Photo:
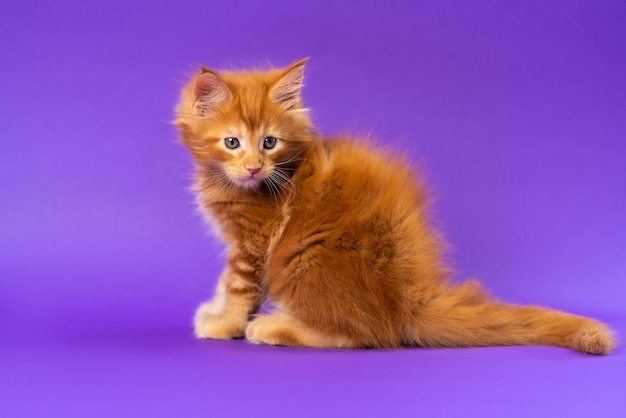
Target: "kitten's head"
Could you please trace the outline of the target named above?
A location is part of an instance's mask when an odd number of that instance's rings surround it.
[[[273,190],[288,180],[297,166],[298,158],[313,139],[310,120],[302,106],[300,92],[303,81],[304,59],[284,69],[274,69],[262,72],[217,72],[203,67],[183,90],[182,98],[177,110],[176,125],[180,128],[183,142],[190,150],[199,169],[213,179],[216,185],[254,189],[263,185]]]

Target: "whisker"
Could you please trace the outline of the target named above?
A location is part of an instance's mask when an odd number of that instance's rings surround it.
[[[308,150],[313,144],[311,144],[306,146],[293,156],[289,159],[285,161],[278,163],[274,164],[277,165],[282,165],[287,164],[296,160],[296,158],[304,152]],[[311,161],[306,159],[305,159],[301,159],[297,161]]]
[[[293,183],[288,175],[277,168],[272,173],[270,177],[273,177],[280,182],[281,187],[284,187],[288,191],[294,195],[299,196],[298,190],[297,186]]]
[[[268,191],[269,190],[271,195],[273,196],[276,203],[278,202],[278,190],[275,185],[274,185],[271,177],[267,177],[264,181],[268,187]]]

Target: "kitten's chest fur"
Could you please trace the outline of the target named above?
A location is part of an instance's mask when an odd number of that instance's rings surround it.
[[[199,203],[206,217],[212,225],[214,230],[227,245],[230,251],[234,251],[242,256],[258,269],[257,273],[258,279],[262,279],[265,265],[281,238],[287,224],[291,217],[291,208],[287,196],[269,196],[251,193],[234,196],[215,196],[207,191],[201,191],[199,195]]]

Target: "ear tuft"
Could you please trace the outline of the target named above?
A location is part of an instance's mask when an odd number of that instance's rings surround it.
[[[205,67],[201,67],[201,74],[197,75],[193,82],[192,90],[194,103],[193,107],[194,111],[197,115],[205,115],[211,113],[228,99],[229,95],[229,91],[227,86],[223,82],[217,74]]]
[[[301,102],[300,92],[303,85],[304,71],[304,65],[308,58],[306,58],[291,65],[283,71],[273,86],[270,91],[270,97],[277,103],[283,106],[287,109],[291,109],[300,106]]]

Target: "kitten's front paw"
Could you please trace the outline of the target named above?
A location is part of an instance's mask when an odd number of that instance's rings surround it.
[[[242,338],[244,335],[245,324],[236,324],[227,320],[221,315],[216,315],[199,311],[194,318],[194,331],[197,338],[225,339]]]

